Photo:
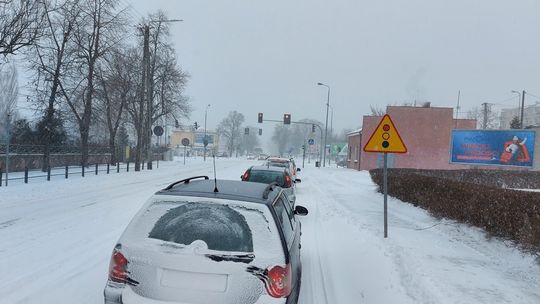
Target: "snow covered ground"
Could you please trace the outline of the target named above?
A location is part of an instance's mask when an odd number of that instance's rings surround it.
[[[307,167],[300,174],[303,182],[298,186],[297,204],[307,206],[311,213],[302,219],[303,231],[302,257],[304,269],[300,304],[397,303],[540,303],[540,264],[531,256],[518,251],[500,240],[488,240],[481,231],[450,221],[434,219],[421,209],[393,199],[389,199],[389,239],[383,239],[382,198],[367,173],[344,169]],[[134,214],[151,194],[176,180],[195,175],[212,175],[212,162],[189,159],[186,167],[180,162],[161,163],[158,170],[71,178],[67,180],[56,176],[50,183],[43,179],[34,179],[27,186],[16,180],[0,190],[0,303],[71,303],[90,304],[103,303],[102,295],[111,251],[117,239]],[[238,179],[249,165],[260,163],[256,161],[217,159],[218,178]]]

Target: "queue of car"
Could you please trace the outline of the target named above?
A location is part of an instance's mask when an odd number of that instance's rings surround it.
[[[298,217],[309,214],[306,208],[296,204],[295,184],[300,181],[295,177],[297,169],[291,159],[286,166],[279,159],[277,167],[267,160],[263,165],[250,167],[242,176],[240,181],[211,179],[207,176],[197,176],[175,182],[152,196],[134,217],[123,233],[113,250],[110,263],[108,280],[104,292],[105,304],[137,304],[141,303],[164,304],[261,304],[265,303],[296,304],[299,296],[302,270],[300,251],[301,225]]]

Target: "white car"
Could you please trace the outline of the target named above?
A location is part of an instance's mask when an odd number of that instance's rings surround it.
[[[282,189],[274,184],[270,185],[238,181],[210,180],[205,176],[179,181],[152,196],[136,215],[123,233],[113,251],[109,269],[109,277],[104,292],[105,304],[296,304],[299,296],[301,276],[300,243],[301,227],[297,215],[307,215],[307,209],[298,205],[292,210]]]

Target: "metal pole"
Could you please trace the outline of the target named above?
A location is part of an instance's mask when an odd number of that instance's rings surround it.
[[[186,152],[187,146],[184,146],[184,158],[183,163],[185,166],[186,162]]]
[[[157,163],[157,168],[159,168],[159,159],[161,158],[162,152],[161,154],[160,142],[160,137],[162,136],[158,136],[158,151],[160,151],[158,154]]]
[[[487,103],[483,103],[483,117],[482,129],[487,129],[488,112],[488,105]]]
[[[331,137],[330,140],[331,140],[330,144],[329,157],[329,162],[328,160],[329,165],[331,164],[332,150],[331,151],[332,147],[333,131],[333,117],[334,111],[332,106],[330,106],[331,114],[330,132]]]
[[[6,127],[7,136],[6,134],[6,162],[5,160],[6,165],[6,169],[5,171],[6,175],[5,186],[8,186],[9,177],[8,179],[9,171],[9,163],[10,143],[10,122],[11,116],[8,112],[7,116]]]
[[[204,132],[204,136],[203,143],[204,149],[203,160],[206,161],[207,147],[207,115],[208,109],[210,106],[210,104],[208,104],[205,110],[205,115]]]
[[[327,101],[326,118],[325,127],[324,146],[323,163],[323,167],[325,167],[326,163],[326,155],[327,147],[326,149],[327,141],[327,137],[328,123],[329,105],[330,91],[330,87],[325,85],[328,89]]]
[[[147,169],[152,170],[152,157],[151,153],[152,149],[151,145],[152,129],[151,131],[152,119],[152,110],[153,102],[150,90],[151,82],[150,60],[149,41],[150,31],[150,27],[147,23],[144,28],[144,44],[145,64],[146,74],[146,78],[144,83],[146,91],[146,105],[147,109],[146,118],[146,128],[143,128],[144,136],[146,143]]]
[[[388,187],[388,183],[387,178],[388,180],[387,163],[387,153],[384,153],[384,238],[388,238],[388,223],[387,216],[388,218],[387,211],[387,199]]]
[[[524,126],[523,124],[524,112],[525,96],[526,92],[524,89],[522,92],[522,99],[521,110],[520,127],[522,130]]]

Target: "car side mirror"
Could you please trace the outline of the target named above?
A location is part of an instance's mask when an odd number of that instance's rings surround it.
[[[308,213],[308,209],[302,206],[297,205],[295,208],[294,213],[297,215],[302,216],[306,216]]]
[[[296,178],[298,179],[295,179],[296,184],[297,183],[301,183],[302,181],[303,180]]]
[[[297,171],[300,172],[301,172],[301,168],[297,168]]]

